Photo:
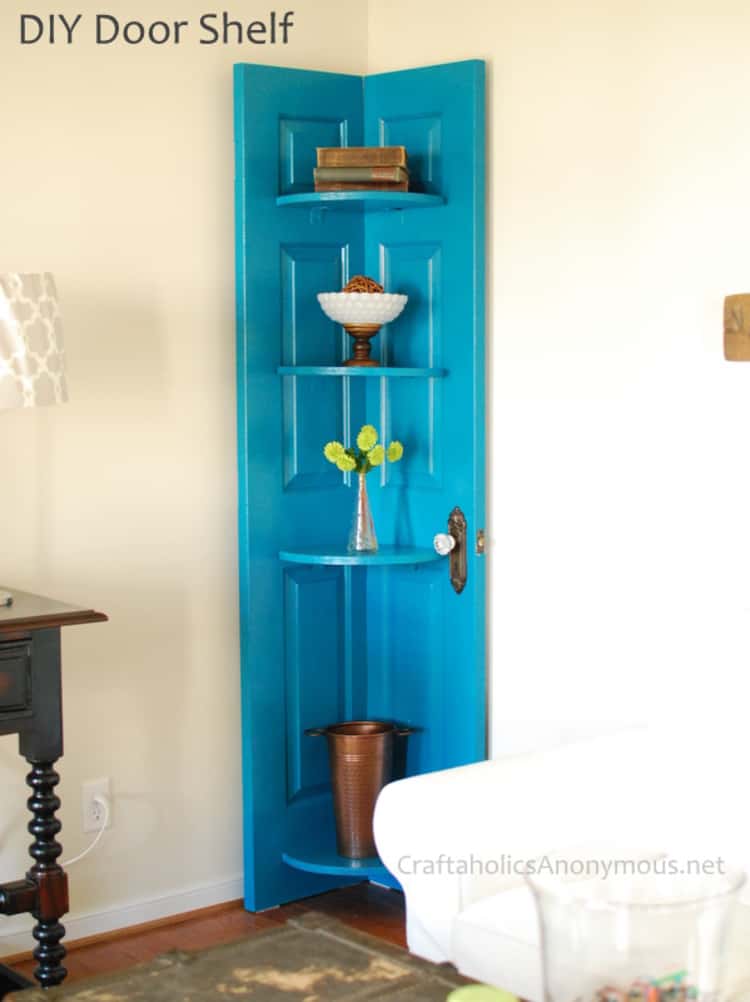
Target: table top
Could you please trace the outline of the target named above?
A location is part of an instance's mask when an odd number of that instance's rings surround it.
[[[0,635],[21,630],[33,630],[107,621],[108,617],[102,613],[89,609],[64,603],[48,598],[24,592],[5,586],[2,590],[8,591],[13,597],[13,605],[0,607]]]

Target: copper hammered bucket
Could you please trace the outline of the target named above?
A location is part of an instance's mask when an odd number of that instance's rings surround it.
[[[383,787],[392,780],[394,737],[412,734],[412,729],[381,721],[351,721],[320,728],[307,729],[305,733],[311,736],[327,736],[333,792],[338,853],[346,858],[359,859],[377,856],[373,833],[373,816],[376,800]]]

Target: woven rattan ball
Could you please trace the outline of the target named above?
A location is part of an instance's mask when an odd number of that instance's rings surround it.
[[[371,278],[361,275],[356,275],[351,278],[342,291],[349,293],[384,293],[384,287]]]

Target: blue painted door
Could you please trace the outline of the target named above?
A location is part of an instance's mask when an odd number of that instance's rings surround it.
[[[484,66],[477,61],[364,78],[252,65],[236,67],[238,376],[243,748],[246,904],[254,911],[377,873],[374,863],[357,870],[335,856],[327,751],[322,740],[304,737],[304,729],[346,719],[377,717],[407,722],[419,730],[407,743],[406,771],[420,772],[481,759],[485,753],[484,560],[473,544],[484,523]],[[354,486],[323,459],[321,446],[330,439],[352,440],[363,422],[376,424],[384,438],[402,440],[407,453],[401,463],[370,474],[368,484],[380,542],[407,550],[428,548],[456,505],[465,512],[469,529],[468,583],[459,596],[450,585],[447,560],[351,567],[326,560],[345,546],[354,500]],[[314,294],[341,288],[353,273],[380,277],[388,290],[406,292],[411,299],[402,317],[375,338],[375,353],[387,366],[446,369],[446,376],[403,378],[300,374],[303,367],[335,366],[350,353],[345,332],[324,317]],[[414,189],[440,197],[436,206],[381,212],[368,199],[341,206],[310,195],[316,146],[364,144],[407,145]],[[288,195],[301,195],[300,204],[285,204]]]

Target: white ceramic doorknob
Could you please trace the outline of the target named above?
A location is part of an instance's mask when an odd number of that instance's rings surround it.
[[[448,555],[456,546],[456,540],[453,535],[446,533],[439,533],[434,536],[433,544],[435,551],[442,556]]]

